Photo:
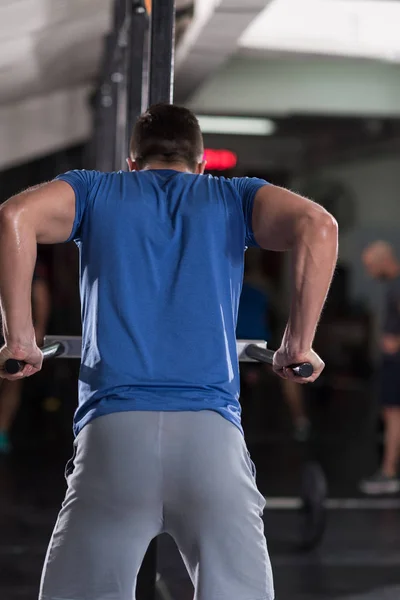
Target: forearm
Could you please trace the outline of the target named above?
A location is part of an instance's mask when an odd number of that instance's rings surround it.
[[[15,210],[6,206],[0,209],[0,296],[3,330],[4,337],[8,345],[18,346],[30,342],[33,332],[31,295],[33,274],[36,261],[37,250],[36,235],[34,229],[24,216],[23,211]]]
[[[308,351],[312,346],[317,326],[328,292],[336,265],[338,248],[338,238],[337,225],[331,216],[327,214],[309,219],[305,217],[301,221],[292,249],[292,281],[290,314],[283,340],[283,345],[297,355]]]

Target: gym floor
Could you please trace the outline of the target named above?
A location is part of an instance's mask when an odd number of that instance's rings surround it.
[[[258,471],[258,485],[271,503],[265,514],[266,531],[274,571],[277,600],[394,600],[400,598],[400,498],[371,500],[362,498],[357,491],[357,481],[376,467],[379,450],[378,437],[375,432],[373,404],[367,386],[363,389],[336,392],[327,399],[322,392],[310,401],[310,410],[315,432],[311,443],[305,446],[291,441],[289,421],[278,392],[269,396],[276,398],[267,405],[264,398],[246,407],[248,424],[248,444]],[[0,599],[5,600],[34,600],[37,596],[41,568],[47,544],[65,488],[63,472],[70,451],[52,441],[27,450],[23,443],[12,457],[0,459]],[[302,465],[307,458],[318,459],[328,476],[330,504],[326,533],[320,547],[310,552],[299,552],[297,546],[300,523],[299,511],[295,509],[295,499],[299,493],[299,482]],[[172,540],[165,535],[159,543],[159,600],[192,600],[193,591],[185,570]]]

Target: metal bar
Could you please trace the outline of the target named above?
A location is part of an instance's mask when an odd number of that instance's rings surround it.
[[[128,55],[128,41],[130,25],[130,12],[128,8],[129,0],[116,0],[115,9],[115,18],[117,41],[114,60],[114,68],[111,77],[111,86],[115,89],[116,115],[115,142],[114,170],[121,170],[124,166],[126,155],[126,145],[127,95]]]
[[[274,357],[274,351],[270,350],[266,348],[261,348],[254,344],[250,344],[245,348],[245,353],[249,358],[272,365]]]
[[[120,168],[120,156],[122,152],[121,146],[121,120],[123,120],[123,105],[124,99],[123,84],[125,69],[125,60],[123,28],[126,19],[127,5],[127,0],[114,0],[113,25],[113,30],[107,37],[105,43],[101,78],[97,95],[94,121],[95,135],[95,165],[97,169],[105,172]]]
[[[81,359],[81,354],[82,338],[79,336],[57,336],[51,335],[45,337],[44,342],[46,346],[51,344],[58,343],[62,344],[63,348],[63,353],[59,358],[77,359]]]
[[[137,119],[147,106],[144,102],[147,98],[144,82],[148,80],[147,74],[148,68],[148,54],[147,50],[149,21],[143,0],[132,0],[129,11],[128,50],[127,89],[128,94],[127,109],[126,132],[125,139],[126,145],[125,152],[127,157],[127,145]]]
[[[102,76],[95,100],[94,125],[94,164],[96,169],[106,172],[113,170],[115,161],[115,149],[116,111],[116,88],[111,79],[113,68],[114,55],[116,44],[116,35],[114,31],[113,33],[106,37],[102,71]]]
[[[44,360],[57,357],[63,358],[81,358],[81,350],[82,338],[78,336],[46,336],[42,350]],[[272,364],[274,352],[267,349],[267,343],[257,340],[237,340],[237,351],[239,360],[245,362],[252,362],[256,361],[265,362]],[[10,374],[14,374],[21,370],[21,363],[13,359],[9,359],[5,364],[5,370]]]
[[[384,510],[400,510],[400,498],[329,498],[325,500],[324,505],[328,510],[361,510],[365,511]],[[302,508],[303,504],[303,500],[299,497],[269,497],[264,499],[266,500],[266,508],[270,510],[298,510]]]
[[[47,344],[42,348],[43,360],[46,360],[60,356],[64,353],[64,345],[60,342],[56,342],[51,344]],[[15,359],[7,359],[4,365],[4,369],[7,374],[13,375],[18,373],[23,370],[26,363]]]
[[[274,358],[274,351],[267,349],[260,349],[256,344],[249,344],[246,349],[245,352],[249,358],[251,358],[257,361],[266,363],[273,366]],[[291,365],[291,368],[294,372],[297,375],[304,378],[308,378],[312,376],[314,371],[313,366],[309,363],[305,362],[305,363]]]
[[[49,335],[45,337],[44,343],[47,345],[57,343],[62,343],[64,350],[64,352],[61,358],[81,358],[81,350],[82,338],[78,336]],[[267,348],[267,342],[260,340],[236,340],[237,353],[240,362],[256,362],[256,359],[250,358],[247,354],[247,349],[251,346],[256,346],[263,351]]]
[[[173,103],[174,70],[175,30],[175,0],[153,0],[152,6],[151,23],[151,38],[149,88],[149,105],[160,103]]]

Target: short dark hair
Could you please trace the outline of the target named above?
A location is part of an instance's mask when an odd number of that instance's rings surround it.
[[[158,104],[152,106],[142,115],[138,119],[135,125],[130,145],[131,155],[141,169],[152,160],[157,160],[167,163],[185,163],[194,171],[199,162],[203,160],[204,149],[203,138],[198,120],[193,112],[183,107],[165,104]]]

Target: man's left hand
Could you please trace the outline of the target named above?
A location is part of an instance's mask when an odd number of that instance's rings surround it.
[[[6,379],[12,381],[32,376],[42,369],[43,355],[41,351],[38,347],[35,341],[29,342],[31,343],[16,346],[4,345],[0,351],[0,378]],[[19,373],[12,375],[7,374],[4,369],[4,363],[9,359],[14,359],[26,364]]]

